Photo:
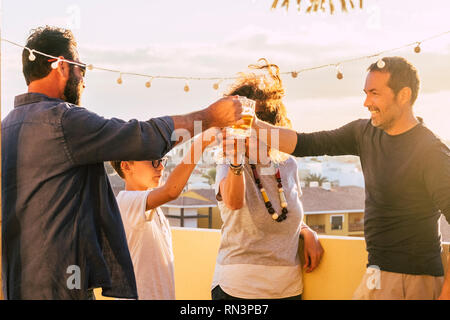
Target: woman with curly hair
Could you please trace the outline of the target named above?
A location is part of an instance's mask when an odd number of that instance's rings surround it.
[[[320,261],[323,251],[316,233],[303,223],[303,211],[300,199],[301,193],[297,164],[294,158],[262,144],[254,136],[246,139],[244,156],[241,164],[235,137],[228,136],[223,140],[224,155],[230,163],[218,165],[216,179],[216,195],[223,222],[221,241],[212,286],[212,300],[231,299],[300,299],[303,291],[302,270],[298,249],[300,236],[304,238],[305,269],[308,273],[316,268]],[[256,101],[255,115],[261,120],[277,126],[292,127],[283,102],[284,90],[277,66],[261,59],[264,64],[249,66],[268,73],[264,77],[252,73],[242,74],[226,95],[239,95]]]

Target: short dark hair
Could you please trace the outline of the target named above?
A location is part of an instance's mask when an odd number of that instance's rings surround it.
[[[385,64],[381,67],[378,62],[371,64],[368,69],[369,72],[375,71],[389,73],[390,75],[388,82],[388,86],[392,89],[396,96],[400,90],[406,87],[410,88],[412,93],[411,98],[411,105],[413,105],[417,98],[420,86],[420,82],[417,70],[411,63],[402,57],[385,57],[381,59]]]
[[[121,162],[123,161],[110,161],[110,163],[111,165],[118,174],[122,179],[126,179],[125,178],[124,174],[121,168]]]
[[[26,45],[27,48],[36,50],[55,57],[62,56],[66,59],[70,60],[74,60],[74,53],[73,49],[77,46],[73,33],[69,30],[55,27],[46,26],[33,29],[31,30]],[[22,53],[23,72],[27,86],[33,81],[41,79],[47,76],[51,71],[51,63],[47,61],[49,58],[39,54],[35,54],[36,59],[30,62],[29,58],[30,52],[25,48]]]

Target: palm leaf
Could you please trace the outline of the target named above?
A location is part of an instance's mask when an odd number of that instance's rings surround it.
[[[332,1],[329,1],[330,10],[330,14],[333,14],[335,9],[334,5]]]
[[[333,2],[335,0],[310,0],[309,5],[306,10],[307,13],[316,12],[319,10],[326,11],[325,5],[326,1],[328,1],[330,13],[332,15],[335,11],[335,6]],[[341,12],[348,12],[348,7],[350,6],[352,10],[356,8],[354,0],[339,0],[341,4]],[[286,7],[287,11],[289,8],[290,0],[283,0],[280,7]],[[279,0],[273,0],[271,9],[276,9],[279,3]],[[296,0],[298,12],[301,10],[301,0]],[[359,8],[362,9],[363,7],[363,0],[359,0]]]
[[[317,1],[314,1],[314,10],[313,8],[314,12],[317,12],[319,7],[319,1],[315,0]]]
[[[277,7],[278,1],[279,0],[274,0],[273,4],[272,5],[272,9],[275,9]]]

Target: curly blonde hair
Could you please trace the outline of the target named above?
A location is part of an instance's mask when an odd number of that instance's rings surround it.
[[[256,101],[256,116],[261,120],[277,126],[287,127],[292,128],[291,122],[287,115],[286,109],[282,101],[285,91],[279,73],[279,68],[276,64],[271,64],[264,58],[260,58],[257,63],[263,62],[263,64],[249,65],[250,69],[266,70],[268,74],[262,76],[254,73],[241,73],[237,80],[224,95],[229,96],[236,95],[243,96]]]
[[[249,65],[249,68],[266,71],[268,73],[263,75],[258,75],[254,73],[240,73],[239,77],[236,81],[225,94],[225,96],[231,96],[236,95],[243,96],[256,101],[256,116],[261,120],[276,126],[291,128],[292,126],[291,120],[287,116],[287,112],[282,100],[285,94],[285,92],[279,72],[279,68],[276,64],[271,64],[264,58],[260,58],[257,65]],[[290,156],[275,149],[270,148],[269,155],[272,161],[277,162],[285,161]]]

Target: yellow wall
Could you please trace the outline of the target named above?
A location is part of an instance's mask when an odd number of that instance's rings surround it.
[[[364,213],[362,212],[352,212],[354,213],[349,213],[349,223],[354,223],[358,222],[363,221],[364,217]]]
[[[192,229],[180,228],[173,228],[172,231],[175,261],[175,278],[176,300],[206,300],[211,299],[210,292],[210,287],[213,276],[216,258],[220,243],[220,230],[214,230]]]
[[[364,273],[367,260],[364,238],[346,237],[320,236],[320,240],[325,252],[320,265],[315,271],[304,275],[304,289],[303,298],[307,300],[318,300],[351,299],[354,291],[358,285]],[[217,253],[220,243],[220,230],[172,228],[175,263],[176,299],[210,300],[210,286],[212,281]],[[445,268],[447,268],[446,262],[450,244],[445,244],[443,258]],[[99,288],[95,291],[98,299],[102,299]]]
[[[325,215],[321,214],[312,214],[310,215],[306,215],[305,214],[306,224],[311,226],[314,225],[325,225],[325,219],[326,219]]]
[[[220,215],[220,211],[218,207],[214,207],[212,211],[212,229],[221,229],[223,223],[221,218]],[[198,227],[201,228],[208,228],[208,219],[206,218],[200,218],[202,219],[198,219]],[[210,208],[199,208],[198,211],[199,214],[208,214],[208,209]]]
[[[306,300],[318,300],[351,299],[353,294],[359,283],[366,269],[367,259],[367,253],[365,249],[365,241],[361,238],[340,238],[329,236],[320,236],[320,240],[325,252],[319,267],[313,273],[304,273],[304,289],[303,298]]]

